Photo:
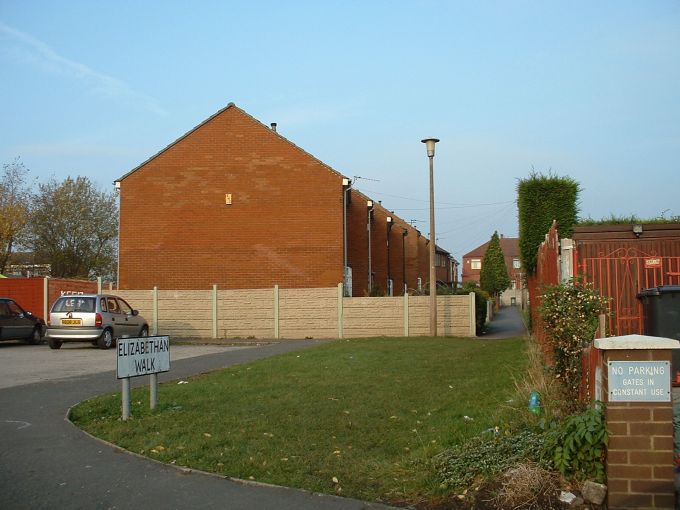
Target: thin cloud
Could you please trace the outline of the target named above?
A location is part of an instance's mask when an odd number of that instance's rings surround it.
[[[43,144],[29,144],[14,146],[13,152],[19,154],[36,157],[48,157],[55,158],[64,157],[68,158],[72,157],[95,156],[107,157],[130,156],[140,156],[139,151],[122,147],[90,143],[86,141],[69,141]]]
[[[114,77],[96,71],[86,65],[61,56],[48,45],[26,33],[20,31],[0,22],[0,33],[8,37],[18,44],[24,60],[38,65],[44,69],[69,75],[87,84],[93,92],[110,97],[127,99],[136,102],[151,112],[161,115],[167,115],[167,111],[160,107],[155,99],[135,91],[124,82]]]

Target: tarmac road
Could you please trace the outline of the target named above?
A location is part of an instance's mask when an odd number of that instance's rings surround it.
[[[86,435],[65,418],[68,409],[82,400],[120,389],[115,374],[115,356],[111,355],[111,370],[102,371],[105,366],[96,364],[114,351],[101,351],[93,348],[52,351],[45,346],[0,345],[0,483],[0,508],[5,509],[205,509],[338,509],[388,508],[380,505],[286,488],[244,483],[195,472],[186,473],[179,469],[126,453]],[[303,340],[246,348],[211,347],[211,354],[177,360],[178,346],[171,349],[173,360],[170,373],[158,375],[162,382],[315,345],[319,341]],[[29,376],[42,381],[29,384],[11,385]],[[71,368],[54,369],[61,364],[69,365],[67,355],[74,356]],[[133,386],[148,384],[143,376],[134,380]],[[75,358],[96,360],[90,364]]]

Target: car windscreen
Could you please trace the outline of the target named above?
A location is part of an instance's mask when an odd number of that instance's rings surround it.
[[[95,312],[95,297],[86,297],[70,296],[60,298],[56,301],[51,311],[55,313],[66,312]]]

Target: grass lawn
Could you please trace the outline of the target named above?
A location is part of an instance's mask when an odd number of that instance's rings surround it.
[[[521,373],[526,365],[524,339],[497,341],[450,338],[384,338],[340,341],[192,378],[186,384],[168,383],[159,388],[159,407],[154,413],[148,410],[148,389],[132,391],[132,420],[120,421],[120,393],[83,402],[72,411],[71,419],[85,430],[129,450],[169,463],[241,478],[376,501],[415,501],[437,495],[438,484],[432,475],[428,459],[445,448],[496,425],[497,411],[513,393],[513,374]]]

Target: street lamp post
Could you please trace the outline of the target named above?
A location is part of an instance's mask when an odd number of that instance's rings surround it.
[[[437,337],[437,304],[436,291],[437,293],[435,260],[436,255],[435,246],[436,242],[435,227],[434,190],[433,162],[435,151],[435,144],[440,140],[435,138],[422,139],[422,142],[426,144],[427,153],[429,160],[429,183],[430,205],[430,241],[429,246],[430,274],[429,278],[430,294],[429,304],[430,310],[430,336]]]

